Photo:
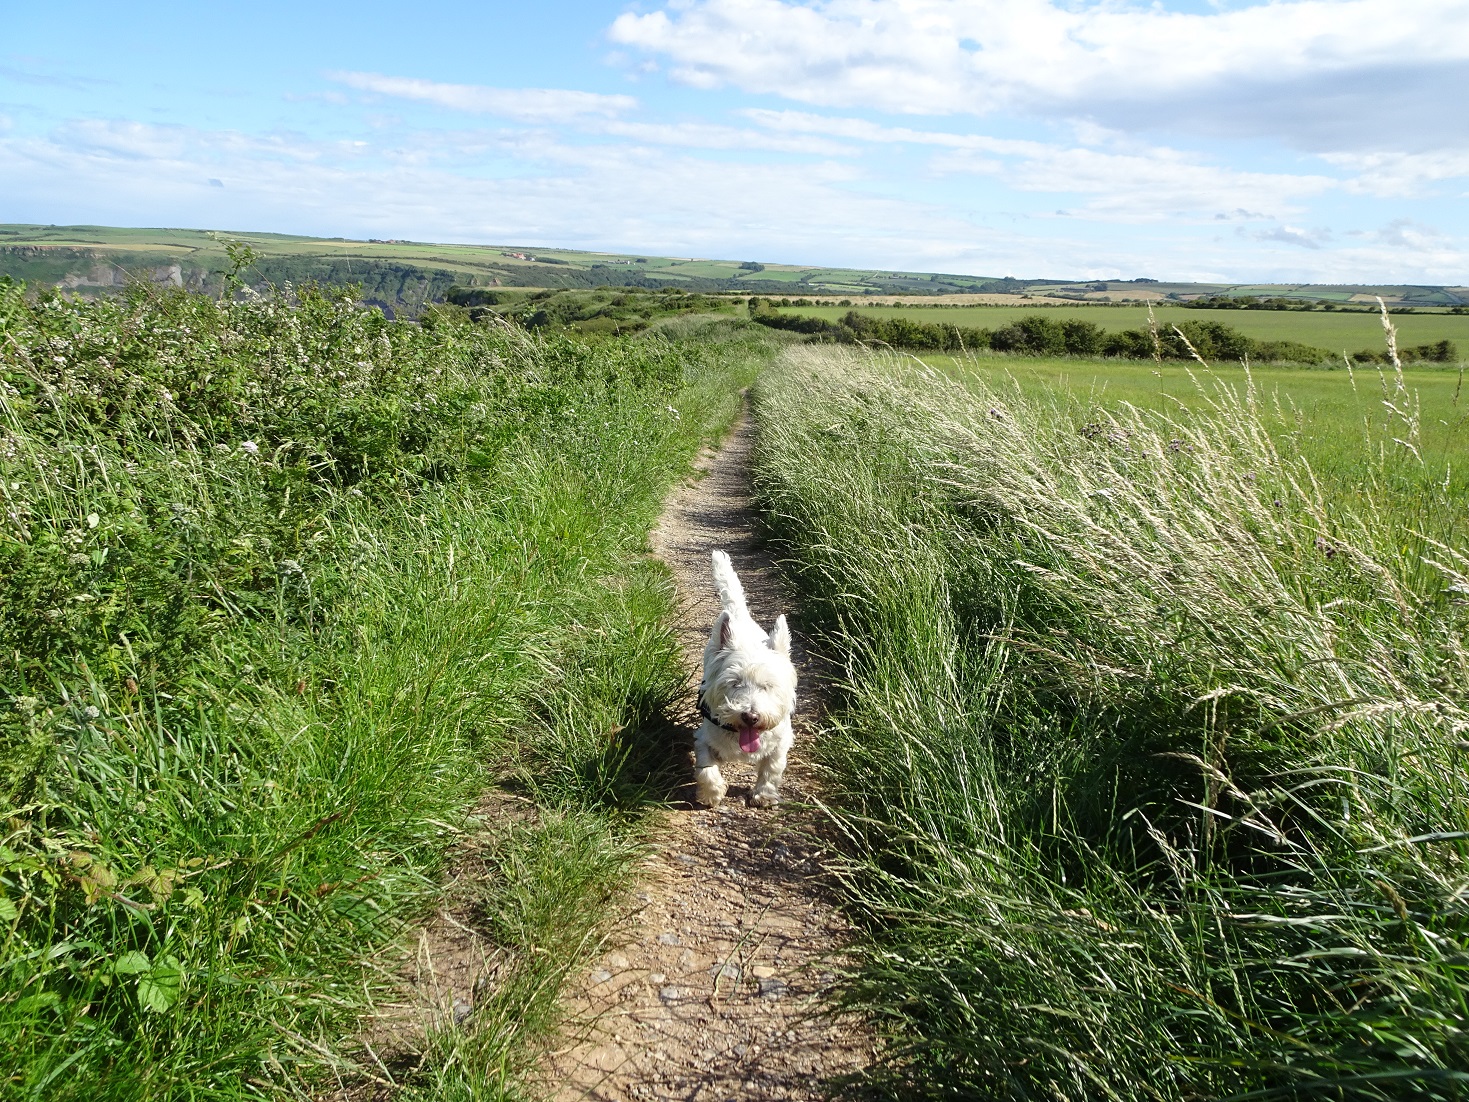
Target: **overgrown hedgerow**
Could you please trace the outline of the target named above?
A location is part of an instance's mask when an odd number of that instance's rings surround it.
[[[242,302],[146,291],[88,304],[0,283],[0,1013],[0,1098],[234,1098],[307,1088],[327,1066],[349,1067],[353,1023],[384,985],[362,963],[434,897],[444,856],[466,829],[495,835],[485,927],[515,964],[451,1044],[439,1037],[407,1082],[449,1098],[509,1092],[527,1057],[526,1037],[552,1020],[559,980],[589,948],[634,840],[666,704],[680,685],[666,580],[641,554],[661,496],[709,434],[728,422],[765,346],[737,332],[597,344],[440,317],[425,325],[390,322],[338,292],[306,288]],[[525,825],[466,820],[477,793],[494,781],[511,784],[540,809]],[[565,858],[557,869],[524,858],[549,846]]]

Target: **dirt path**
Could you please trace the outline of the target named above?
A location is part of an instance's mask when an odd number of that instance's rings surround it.
[[[547,1058],[547,1076],[555,1102],[648,1100],[818,1099],[823,1082],[866,1065],[871,1047],[861,1030],[817,1014],[821,994],[832,982],[827,962],[848,931],[817,883],[821,849],[799,804],[811,791],[811,771],[804,756],[818,694],[800,642],[800,621],[779,591],[776,573],[754,539],[749,483],[753,428],[745,417],[721,449],[700,461],[706,475],[671,495],[652,537],[653,548],[675,575],[680,599],[679,631],[690,679],[689,732],[697,722],[692,706],[703,646],[718,609],[710,577],[710,551],[728,550],[744,584],[751,612],[763,626],[785,610],[797,639],[793,654],[802,677],[792,764],[782,788],[786,803],[776,811],[756,811],[743,803],[752,777],[748,770],[726,769],[731,793],[715,812],[692,805],[692,777],[657,834],[656,851],[642,871],[641,907],[622,934],[568,995],[568,1023],[560,1048]]]

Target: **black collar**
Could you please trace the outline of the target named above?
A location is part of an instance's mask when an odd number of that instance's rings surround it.
[[[705,701],[702,689],[697,696],[697,708],[699,713],[704,719],[729,732],[739,734],[739,729],[719,722],[711,713]]]

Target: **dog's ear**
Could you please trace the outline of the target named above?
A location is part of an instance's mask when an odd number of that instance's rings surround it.
[[[778,616],[768,639],[768,643],[771,648],[779,653],[789,656],[791,639],[785,616],[783,614]]]
[[[728,650],[731,636],[731,615],[726,611],[721,613],[716,622],[714,632],[718,639],[719,650]]]

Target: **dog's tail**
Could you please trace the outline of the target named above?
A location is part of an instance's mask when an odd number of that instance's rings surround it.
[[[742,585],[727,553],[721,550],[715,550],[712,555],[715,586],[722,608],[738,618],[745,618],[749,615]]]

